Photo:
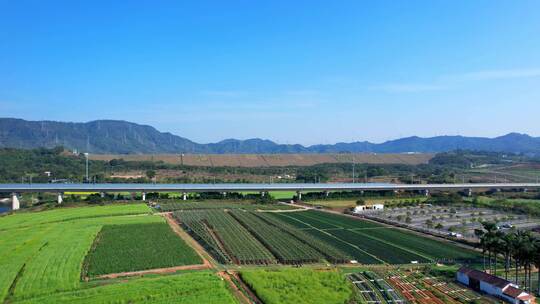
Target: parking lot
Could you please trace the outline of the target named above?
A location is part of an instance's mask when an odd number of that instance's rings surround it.
[[[468,206],[436,206],[425,204],[424,205],[403,207],[387,208],[381,211],[373,211],[366,213],[366,216],[383,221],[406,226],[419,230],[426,230],[432,233],[443,234],[452,234],[455,236],[470,239],[475,239],[474,230],[481,227],[481,222],[488,221],[496,222],[501,229],[509,229],[513,227],[517,229],[530,230],[540,227],[540,218],[534,218],[526,215],[506,212],[484,208],[479,208]]]

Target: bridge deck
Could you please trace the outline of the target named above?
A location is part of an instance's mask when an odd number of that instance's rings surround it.
[[[273,183],[271,184],[0,184],[0,192],[221,192],[262,191],[353,191],[410,190],[443,190],[486,189],[540,189],[540,183],[513,183],[453,184],[399,184],[377,183]]]

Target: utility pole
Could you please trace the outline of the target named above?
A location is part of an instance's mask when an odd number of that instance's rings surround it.
[[[365,169],[364,174],[364,181],[367,185],[368,182],[367,169]]]
[[[86,167],[85,174],[86,182],[89,182],[89,163],[88,156],[89,158],[89,153],[84,153],[86,160]]]
[[[352,157],[353,166],[352,169],[352,183],[355,183],[355,157],[353,152]]]

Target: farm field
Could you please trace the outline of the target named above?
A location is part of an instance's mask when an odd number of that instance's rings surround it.
[[[197,272],[173,275],[133,279],[123,282],[66,292],[48,295],[22,301],[15,301],[14,303],[29,304],[94,303],[92,304],[111,303],[166,303],[189,304],[209,303],[214,304],[233,304],[237,303],[228,290],[225,283],[216,274],[205,271],[203,272]]]
[[[325,199],[321,200],[306,200],[302,203],[313,206],[320,206],[329,209],[342,210],[355,207],[357,204],[357,200],[353,199]],[[385,204],[386,206],[401,203],[405,203],[413,201],[425,201],[427,197],[407,198],[400,199],[390,198],[371,198],[367,197],[363,199],[364,203],[368,205],[377,204]]]
[[[144,204],[137,203],[135,204],[118,204],[103,206],[81,207],[65,208],[61,208],[37,212],[20,212],[15,216],[9,216],[0,218],[0,230],[10,229],[56,222],[67,221],[78,219],[87,218],[113,216],[142,214],[151,213],[151,210]]]
[[[325,163],[351,163],[354,157],[356,163],[377,164],[407,164],[411,165],[426,164],[435,155],[431,154],[376,154],[359,153],[355,154],[205,154],[185,154],[181,159],[178,155],[172,154],[144,155],[128,155],[94,154],[90,155],[90,159],[95,160],[102,160],[109,161],[113,159],[123,159],[127,161],[162,161],[169,164],[210,167],[276,167],[299,166],[308,166]]]
[[[215,259],[224,264],[295,264],[328,262],[340,264],[355,261],[362,264],[393,264],[426,263],[436,261],[462,261],[473,262],[479,259],[479,255],[473,251],[443,241],[439,241],[373,222],[345,216],[312,210],[292,212],[256,212],[236,209],[226,210],[177,210],[174,215],[184,229],[198,241]]]
[[[314,235],[305,232],[283,222],[267,213],[236,210],[227,211],[219,210],[187,210],[174,212],[174,215],[185,230],[197,240],[214,258],[222,263],[249,264],[272,264],[276,263],[291,264],[314,263],[326,260],[336,263],[346,263],[352,258],[342,251]]]
[[[241,278],[256,294],[265,304],[315,303],[336,304],[343,304],[353,297],[352,287],[347,282],[343,275],[337,271],[333,270],[291,269],[266,269],[262,270],[251,270],[241,271]]]
[[[428,304],[443,304],[447,303],[462,304],[476,303],[487,304],[499,303],[497,301],[486,298],[479,294],[473,291],[446,279],[435,277],[427,273],[420,269],[416,270],[384,269],[379,268],[370,272],[369,276],[373,278],[379,278],[388,284],[409,303]]]
[[[220,210],[212,210],[194,211],[189,211],[177,212],[174,214],[186,231],[191,235],[210,253],[219,261],[223,263],[233,262],[239,264],[274,264],[276,261],[272,254],[257,240],[228,213]]]
[[[112,205],[104,206],[56,209],[51,211],[31,213],[18,213],[0,217],[0,249],[0,270],[0,302],[7,301],[14,302],[42,297],[52,296],[58,293],[69,292],[86,288],[88,283],[81,281],[81,272],[85,256],[91,248],[95,238],[104,226],[111,225],[147,224],[164,223],[164,219],[158,215],[149,215],[149,209],[144,205]],[[125,206],[129,213],[139,213],[136,215],[121,215],[127,213],[121,208]],[[155,255],[159,256],[161,252],[160,248],[155,248]],[[39,225],[35,226],[31,225],[31,220],[35,220]]]
[[[379,263],[384,262],[392,264],[410,263],[412,261],[425,262],[438,260],[466,260],[470,261],[479,259],[479,255],[473,251],[458,247],[449,243],[424,237],[395,228],[393,228],[369,221],[312,210],[312,211],[276,214],[272,215],[279,218],[284,218],[289,222],[295,220],[300,223],[298,227],[314,233],[323,234],[340,242],[343,251],[350,253],[358,252],[352,255],[362,262],[366,255],[376,258]]]
[[[402,295],[395,291],[393,287],[389,285],[386,281],[370,271],[366,271],[359,273],[348,274],[347,277],[355,286],[358,292],[358,296],[361,300],[362,303],[379,303],[383,304],[402,303],[406,303],[406,301]]]
[[[201,264],[202,260],[187,244],[174,233],[165,222],[155,223],[120,225],[109,225],[103,226],[97,237],[91,250],[88,254],[85,263],[87,275],[91,277],[105,274],[136,271],[185,265]]]
[[[230,202],[208,201],[204,201],[202,202],[180,202],[160,203],[158,209],[163,212],[167,212],[179,210],[193,210],[216,209],[234,209],[257,210],[293,210],[298,209],[297,207],[281,204],[263,204],[241,203]]]

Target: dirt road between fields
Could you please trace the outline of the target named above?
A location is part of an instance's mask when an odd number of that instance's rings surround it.
[[[203,265],[208,265],[208,268],[216,268],[217,263],[206,251],[201,245],[182,229],[173,217],[171,213],[162,213],[161,215],[165,218],[167,222],[173,231],[179,236],[190,246],[196,251],[203,261]]]
[[[100,279],[113,279],[121,277],[139,276],[149,274],[167,274],[172,273],[183,270],[203,270],[212,268],[208,261],[207,264],[190,265],[170,267],[166,268],[160,268],[140,271],[128,272],[117,273],[104,275],[101,275],[96,278]]]

